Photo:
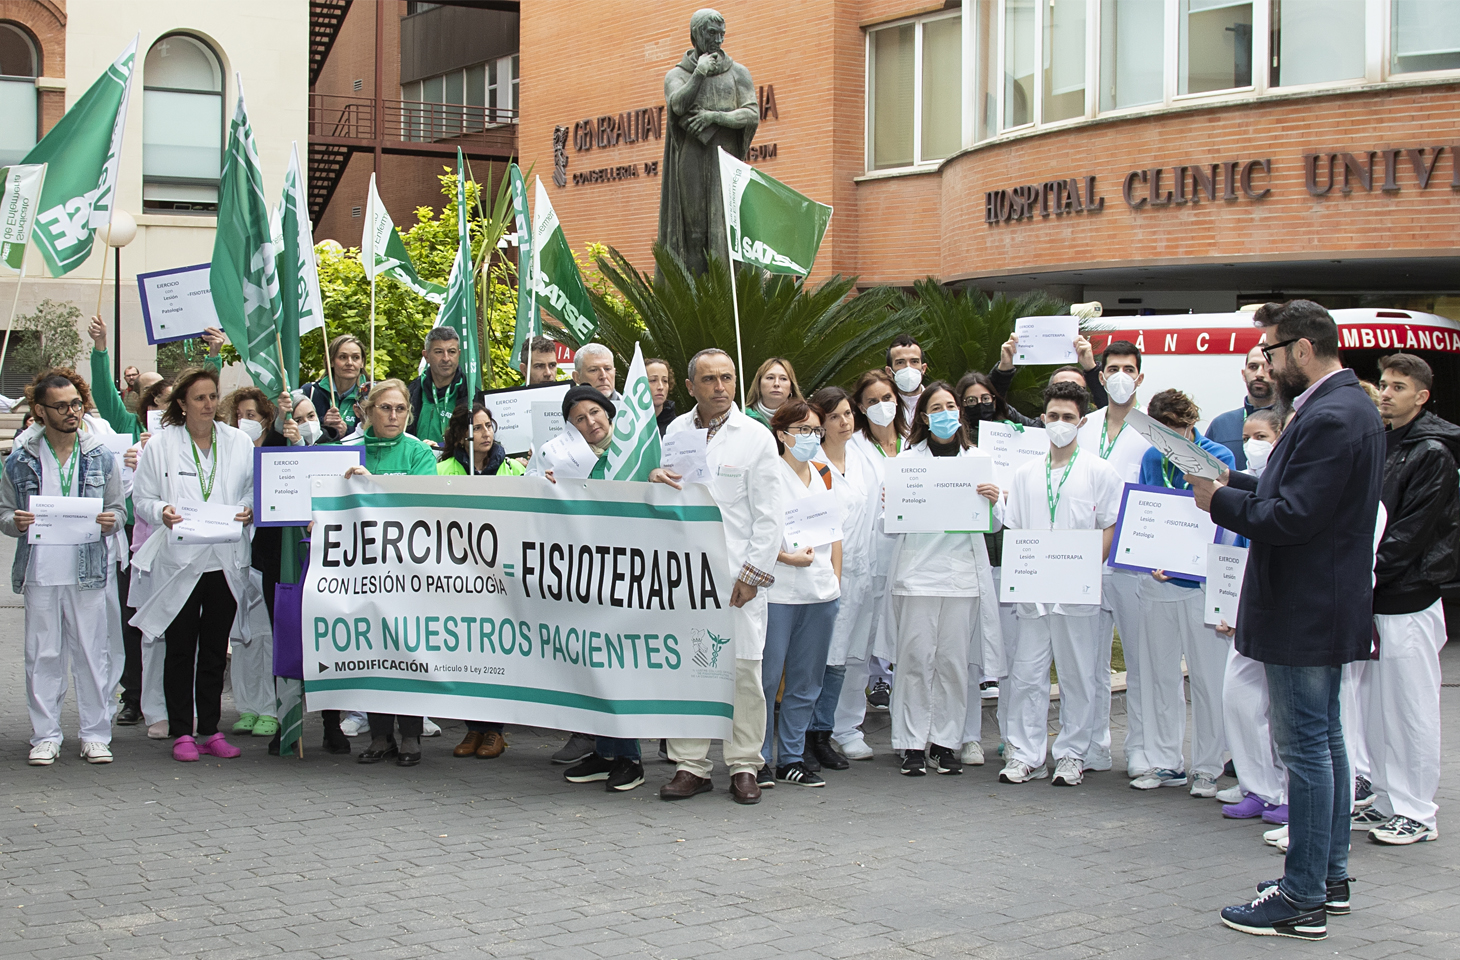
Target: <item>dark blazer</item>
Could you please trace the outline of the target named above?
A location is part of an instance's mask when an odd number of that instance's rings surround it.
[[[1344,369],[1323,382],[1303,406],[1274,447],[1261,480],[1233,472],[1228,486],[1216,490],[1210,513],[1216,523],[1251,540],[1237,624],[1237,651],[1260,662],[1291,666],[1334,666],[1368,657],[1371,648],[1375,528],[1383,481],[1385,446],[1383,422],[1352,370]]]

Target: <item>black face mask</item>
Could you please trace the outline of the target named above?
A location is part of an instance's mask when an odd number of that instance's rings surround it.
[[[967,402],[962,407],[965,421],[969,423],[975,423],[981,420],[993,420],[995,415],[995,402],[992,399],[980,402]]]

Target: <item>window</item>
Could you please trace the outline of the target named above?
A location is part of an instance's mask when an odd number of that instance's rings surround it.
[[[1178,94],[1184,95],[1252,86],[1252,2],[1248,0],[1178,0],[1179,30]]]
[[[516,68],[518,59],[516,55],[471,66],[442,75],[406,83],[401,86],[403,140],[428,141],[452,138],[481,131],[487,126],[516,121],[517,85]]]
[[[1164,98],[1165,0],[1105,0],[1101,6],[1100,79],[1100,111],[1109,111],[1162,102]]]
[[[0,166],[19,163],[37,143],[38,130],[37,91],[34,78],[38,75],[38,54],[30,37],[18,27],[7,23],[0,23],[0,116],[5,120],[0,126]]]
[[[868,34],[869,82],[870,165],[874,170],[904,167],[944,160],[962,147],[962,21],[960,15],[947,15],[875,29]]]
[[[159,39],[148,52],[144,63],[143,112],[143,208],[152,211],[216,211],[223,150],[224,124],[223,78],[220,60],[209,46],[190,35],[174,34]]]
[[[1035,0],[1005,0],[1004,34],[1004,111],[1002,127],[1006,129],[1034,123],[1036,45]]]
[[[1086,0],[1047,0],[1045,7],[1043,58],[1043,100],[1042,121],[1047,123],[1085,116],[1086,56]]]
[[[922,41],[920,162],[946,159],[962,146],[962,99],[960,95],[962,67],[962,22],[959,16],[929,21],[924,24]]]
[[[974,49],[975,68],[974,75],[974,139],[980,142],[997,134],[1000,79],[998,71],[999,61],[997,47],[997,3],[993,0],[979,0],[973,8],[976,15]]]
[[[906,24],[896,27],[872,32],[873,169],[882,169],[913,165],[915,24]]]
[[[1393,73],[1455,69],[1460,68],[1460,4],[1444,0],[1391,0],[1391,59],[1390,68]]]
[[[517,108],[518,74],[519,57],[514,55],[490,61],[485,65],[487,69],[487,88],[486,105],[490,114],[489,122],[494,123],[513,122],[516,115],[507,115],[507,111],[515,112]]]
[[[1357,79],[1365,77],[1365,0],[1272,0],[1272,60],[1270,86],[1287,86]]]

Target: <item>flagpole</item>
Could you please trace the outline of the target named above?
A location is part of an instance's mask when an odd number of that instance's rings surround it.
[[[323,319],[321,319],[321,333],[324,346],[324,356],[327,376],[330,387],[332,405],[337,397],[335,384],[332,371],[332,363],[329,354],[329,341]]]
[[[745,371],[742,352],[740,322],[738,312],[738,297],[735,271],[734,266],[735,260],[731,243],[729,219],[729,212],[727,209],[724,213],[725,219],[725,235],[727,243],[728,266],[735,325],[737,376],[740,389],[740,405],[743,412],[745,408]]]
[[[97,300],[96,307],[93,314],[99,316],[101,312],[102,299],[104,295],[107,263],[107,246],[104,246],[102,261],[102,268]],[[111,226],[111,222],[109,218],[107,225],[107,239],[110,240]],[[119,350],[119,343],[115,347]]]
[[[375,327],[376,323],[375,310],[375,287],[376,279],[372,263],[372,273],[370,279],[370,311],[371,315],[370,326],[370,368],[367,372],[367,383],[373,382],[375,371]],[[372,251],[372,260],[374,255]]]
[[[5,359],[8,353],[8,348],[14,333],[14,324],[22,282],[26,275],[26,266],[25,255],[28,251],[28,247],[23,253],[21,268],[16,282],[17,284],[8,321],[3,345],[0,345],[0,375],[3,375]]]

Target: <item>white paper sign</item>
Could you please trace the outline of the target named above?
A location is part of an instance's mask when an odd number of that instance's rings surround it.
[[[103,498],[75,497],[46,497],[33,495],[30,499],[29,511],[35,514],[35,520],[27,530],[27,541],[31,544],[54,545],[72,545],[96,542],[101,539],[101,528],[95,519],[103,510]],[[123,515],[118,521],[126,520]]]
[[[836,494],[828,490],[795,501],[786,507],[783,537],[783,549],[788,552],[831,544],[843,538],[842,528],[843,510]],[[820,476],[813,475],[813,483],[820,483]]]
[[[1216,528],[1209,515],[1197,508],[1191,492],[1127,484],[1123,492],[1122,503],[1110,556],[1110,566],[1141,571],[1161,570],[1168,575],[1185,579],[1205,580],[1208,547],[1216,538]]]
[[[1047,435],[1043,428],[1025,427],[1021,429],[1009,423],[981,422],[979,428],[978,447],[990,456],[993,462],[993,482],[1004,491],[1012,487],[1014,473],[1025,463],[1031,460],[1043,458],[1049,451]]]
[[[1103,530],[1008,530],[1004,535],[1000,602],[1060,604],[1093,604],[1101,602]]]
[[[1020,318],[1015,321],[1014,332],[1018,338],[1014,361],[1016,365],[1054,365],[1075,363],[1078,359],[1074,344],[1075,339],[1079,336],[1079,318],[1072,316],[1038,316]]]
[[[534,412],[540,404],[556,412],[561,422],[561,401],[573,384],[569,380],[558,383],[490,392],[485,395],[484,401],[496,424],[495,440],[501,443],[509,454],[525,453],[538,443],[534,433]]]
[[[551,470],[556,480],[588,478],[599,458],[578,431],[565,429],[560,435],[542,447],[537,453],[544,471]]]
[[[125,465],[124,459],[126,452],[137,445],[130,435],[118,433],[102,434],[94,434],[113,455],[117,465],[121,470],[121,476],[124,486],[133,480],[134,471]]]
[[[1165,456],[1181,473],[1211,479],[1219,477],[1226,466],[1218,459],[1192,441],[1137,409],[1133,409],[1126,414],[1126,425],[1134,429]]]
[[[256,449],[257,463],[255,474],[255,520],[262,525],[307,525],[312,519],[312,493],[310,481],[314,477],[341,476],[351,467],[362,465],[364,448],[358,446],[324,447],[261,447]]]
[[[148,411],[146,416],[147,424],[147,432],[154,437],[163,429],[162,417],[163,411],[154,409]]]
[[[884,526],[887,533],[944,532],[990,532],[992,524],[991,502],[976,492],[978,484],[993,483],[993,460],[986,455],[975,454],[958,457],[930,458],[897,457],[886,461]]]
[[[1223,622],[1235,627],[1249,548],[1212,543],[1208,545],[1207,566],[1205,624],[1216,626]]]
[[[156,344],[200,336],[208,327],[221,328],[210,290],[210,263],[195,266],[139,275],[137,279],[146,329],[149,343]]]
[[[530,405],[532,450],[541,450],[546,443],[564,432],[564,420],[561,408],[561,401],[553,402],[541,402],[535,401]]]
[[[661,466],[682,476],[682,483],[708,483],[711,478],[707,462],[707,429],[691,429],[665,435],[661,440]]]
[[[242,509],[239,505],[188,500],[180,500],[176,505],[176,509],[183,519],[172,527],[170,535],[173,542],[188,544],[206,544],[236,542],[242,538],[242,523],[234,518]]]

